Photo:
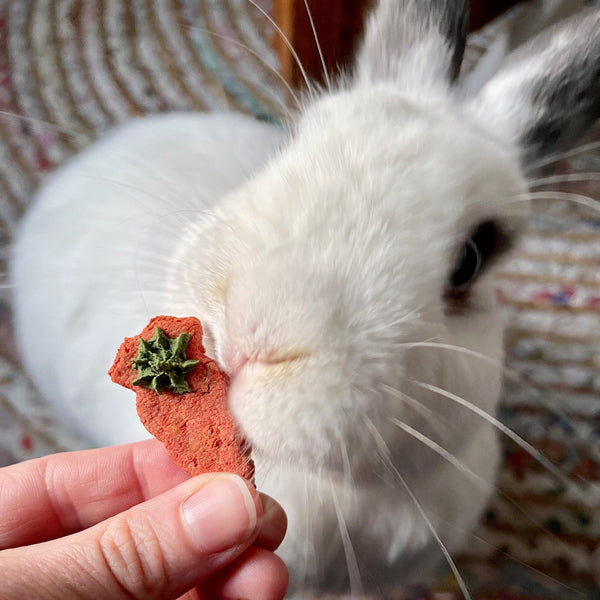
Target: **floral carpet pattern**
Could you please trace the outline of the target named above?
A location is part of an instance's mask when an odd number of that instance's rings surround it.
[[[509,439],[504,445],[505,458],[497,493],[458,566],[474,599],[592,600],[600,597],[600,254],[600,214],[542,202],[519,248],[498,274],[498,291],[507,324],[507,381],[500,415],[502,422],[533,445],[570,478],[567,486]],[[47,174],[110,127],[136,115],[177,110],[237,110],[274,120],[285,111],[286,89],[277,73],[278,63],[272,44],[273,31],[266,16],[245,0],[0,0],[0,274],[4,274],[13,232],[34,191]],[[0,277],[0,464],[87,446],[87,442],[62,426],[20,369],[10,325],[10,281]],[[466,63],[473,65],[496,35],[518,18],[518,11],[471,38]],[[557,164],[557,173],[600,173],[600,151],[580,152]],[[599,176],[580,176],[580,182],[550,186],[600,199]],[[415,597],[454,600],[461,597],[453,577],[448,576],[436,592],[424,590]],[[270,0],[258,2],[267,13],[273,9]],[[600,140],[600,128],[588,141]]]

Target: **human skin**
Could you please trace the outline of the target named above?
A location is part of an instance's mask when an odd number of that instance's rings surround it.
[[[157,600],[213,598],[234,598],[278,600],[284,596],[288,579],[286,565],[273,553],[285,535],[286,519],[282,509],[274,500],[257,492],[252,485],[237,476],[228,474],[205,474],[192,478],[174,465],[159,442],[150,440],[121,446],[53,455],[0,469],[0,566],[3,600],[32,599],[90,600],[100,598]]]

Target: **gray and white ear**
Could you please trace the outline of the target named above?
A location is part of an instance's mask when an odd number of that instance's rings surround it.
[[[510,54],[502,68],[482,89],[468,108],[476,114],[484,125],[499,137],[518,147],[525,169],[535,168],[535,163],[546,156],[565,149],[578,140],[600,116],[600,10],[588,9],[547,30]]]
[[[378,0],[367,22],[365,36],[357,57],[355,83],[368,85],[379,82],[390,82],[406,87],[421,89],[442,86],[446,87],[456,79],[463,59],[468,23],[468,0]]]

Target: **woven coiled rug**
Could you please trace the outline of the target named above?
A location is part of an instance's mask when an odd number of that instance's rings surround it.
[[[472,537],[468,553],[457,563],[475,599],[591,599],[600,597],[600,498],[597,488],[585,482],[600,483],[600,217],[548,204],[532,219],[522,245],[498,275],[498,289],[507,323],[508,378],[501,411],[501,420],[543,452],[573,479],[571,487],[560,484],[523,450],[507,441],[499,488],[480,529]],[[47,174],[110,127],[133,116],[159,111],[232,109],[275,120],[284,110],[287,96],[277,72],[278,65],[268,20],[244,0],[0,0],[0,253],[0,273],[6,273],[5,262],[13,230],[38,184]],[[0,465],[88,444],[61,425],[22,373],[12,339],[10,323],[10,282],[3,278],[0,295]],[[466,64],[472,66],[489,45],[525,16],[517,12],[471,37]],[[600,172],[600,153],[582,152],[556,165],[559,172]],[[450,576],[435,592],[424,591],[422,596],[451,600],[460,597]],[[589,181],[569,186],[569,190],[600,198],[599,184]],[[259,3],[268,12],[272,4],[265,0]]]

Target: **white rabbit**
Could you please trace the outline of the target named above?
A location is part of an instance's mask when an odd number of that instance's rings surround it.
[[[493,416],[501,387],[502,336],[487,267],[502,255],[514,237],[515,199],[528,188],[523,173],[536,160],[580,136],[600,113],[600,12],[588,11],[520,49],[475,98],[459,101],[455,88],[465,42],[467,2],[463,0],[379,0],[369,20],[354,72],[308,101],[288,133],[240,116],[179,114],[142,119],[117,130],[59,171],[40,191],[22,226],[13,254],[16,331],[27,370],[57,409],[98,445],[144,438],[131,393],[111,383],[106,373],[122,338],[139,332],[154,314],[196,315],[206,328],[206,347],[231,376],[230,407],[254,450],[258,487],[278,499],[289,515],[289,530],[280,552],[292,572],[292,590],[382,590],[426,581],[443,557],[442,547],[455,552],[478,519],[491,491],[500,456],[494,425],[457,401],[456,397]]]

